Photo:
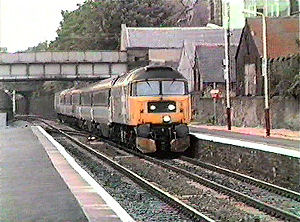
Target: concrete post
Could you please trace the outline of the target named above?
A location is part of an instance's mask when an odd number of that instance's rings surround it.
[[[16,90],[13,90],[13,114],[15,117],[16,113]]]

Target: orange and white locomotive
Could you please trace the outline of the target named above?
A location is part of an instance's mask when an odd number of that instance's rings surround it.
[[[145,153],[153,153],[159,150],[165,150],[173,152],[183,152],[190,146],[189,130],[187,125],[191,119],[191,100],[188,90],[188,85],[186,79],[177,71],[170,67],[164,66],[147,66],[132,71],[119,76],[104,80],[86,87],[77,89],[68,89],[56,95],[55,106],[59,119],[63,121],[75,124],[91,132],[134,147]]]

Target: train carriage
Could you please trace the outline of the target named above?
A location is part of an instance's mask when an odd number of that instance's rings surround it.
[[[189,132],[187,125],[191,119],[191,99],[188,92],[186,79],[178,72],[171,67],[161,66],[146,66],[127,73],[121,76],[110,78],[83,88],[66,90],[59,94],[57,100],[56,108],[59,118],[64,121],[68,121],[95,133],[129,145],[138,149],[144,153],[151,153],[161,150],[165,150],[175,152],[183,152],[188,148],[190,143]]]

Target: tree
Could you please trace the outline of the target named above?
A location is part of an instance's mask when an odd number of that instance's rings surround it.
[[[87,1],[76,10],[71,12],[67,11],[62,11],[63,19],[57,32],[58,35],[55,41],[50,43],[50,49],[67,50],[111,50],[118,49],[120,44],[121,24],[126,24],[129,26],[140,27],[153,26],[157,27],[174,25],[172,19],[173,11],[171,5],[162,0],[131,0],[117,1],[104,0],[96,2],[92,1]]]
[[[7,48],[5,47],[0,47],[0,53],[6,53],[7,52]]]
[[[295,99],[300,98],[300,77],[299,68],[300,60],[300,56],[299,54],[295,56],[284,61],[280,61],[276,63],[274,61],[273,66],[274,67],[270,70],[275,70],[275,72],[270,72],[270,97],[277,96],[292,97],[297,98]]]
[[[298,98],[300,98],[300,74],[298,71],[298,73],[294,78],[292,83],[288,89],[287,92],[286,96],[291,96],[297,99]]]
[[[26,49],[25,52],[29,52],[44,51],[48,51],[49,49],[49,45],[48,41],[45,41],[40,43],[36,46],[32,47],[28,47],[27,51]]]

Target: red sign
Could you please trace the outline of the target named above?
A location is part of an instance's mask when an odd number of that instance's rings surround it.
[[[215,99],[221,98],[221,93],[219,89],[213,89],[210,91],[212,98],[217,98]]]

